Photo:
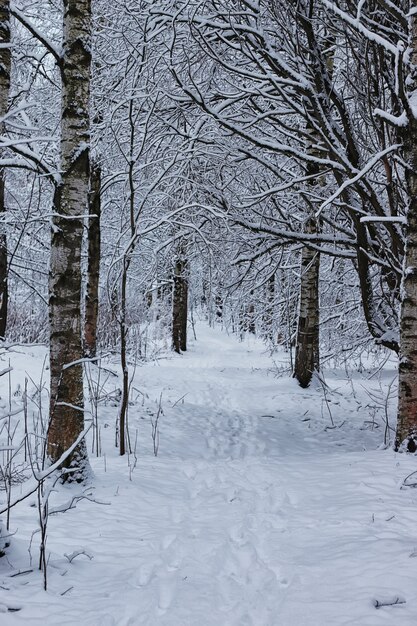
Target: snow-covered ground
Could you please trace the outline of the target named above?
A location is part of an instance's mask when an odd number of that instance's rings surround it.
[[[136,454],[121,459],[114,448],[114,426],[118,410],[117,400],[99,403],[102,456],[90,458],[95,476],[88,493],[96,502],[81,500],[75,509],[50,517],[48,528],[48,591],[43,591],[41,573],[37,571],[39,535],[31,536],[37,525],[37,510],[32,497],[12,510],[12,528],[16,531],[6,557],[0,560],[0,626],[30,625],[63,626],[415,626],[417,622],[417,516],[417,490],[400,488],[405,477],[417,468],[417,459],[379,448],[383,438],[384,393],[395,371],[365,372],[349,380],[344,371],[326,372],[326,388],[316,380],[310,389],[302,391],[292,379],[276,376],[276,369],[264,346],[252,339],[241,343],[219,330],[200,325],[187,355],[172,355],[137,368],[133,384],[129,419],[132,444],[136,441]],[[38,382],[45,350],[35,346],[10,353],[1,368],[11,359],[13,404],[19,406],[25,371]],[[158,457],[154,457],[151,428],[162,393]],[[51,504],[66,500],[83,489],[75,487],[60,487]],[[115,376],[102,376],[104,391],[112,396],[119,383]],[[7,381],[2,377],[0,394],[7,409]],[[87,551],[71,561],[66,556],[80,549]],[[14,498],[26,485],[14,487]]]

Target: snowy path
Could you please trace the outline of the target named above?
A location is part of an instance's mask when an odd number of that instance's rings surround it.
[[[186,355],[160,361],[137,370],[135,386],[148,392],[146,404],[130,407],[131,430],[138,429],[138,463],[130,481],[127,460],[118,458],[111,450],[112,428],[104,429],[105,422],[112,425],[118,408],[107,407],[101,416],[106,458],[92,459],[96,477],[93,497],[107,504],[80,503],[75,510],[50,519],[48,546],[51,552],[48,593],[40,590],[40,576],[36,572],[12,578],[9,572],[28,568],[27,543],[36,524],[36,511],[26,503],[16,512],[14,522],[20,528],[8,564],[0,561],[0,605],[23,607],[19,612],[0,615],[0,625],[95,626],[414,626],[417,622],[417,557],[417,501],[414,490],[399,490],[401,480],[417,466],[414,460],[376,449],[382,434],[360,429],[369,417],[361,408],[363,400],[349,393],[349,384],[339,376],[327,382],[336,390],[330,397],[332,420],[342,428],[330,429],[329,409],[320,389],[300,390],[292,380],[272,376],[272,363],[260,344],[237,343],[236,339],[203,327],[198,329],[199,340]],[[157,459],[152,454],[149,417],[162,390],[164,412],[160,422],[160,450]],[[79,556],[70,565],[63,554],[83,547],[94,559]],[[406,603],[376,609],[375,602],[389,603],[398,598]],[[58,497],[68,499],[65,488]]]

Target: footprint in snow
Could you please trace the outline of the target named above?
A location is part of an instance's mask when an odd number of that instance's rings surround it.
[[[162,541],[162,548],[163,550],[167,550],[176,539],[177,537],[178,536],[174,533],[173,533],[165,536]]]
[[[184,515],[182,511],[177,507],[179,506],[172,506],[170,509],[170,518],[173,524],[180,524],[184,519]]]
[[[140,567],[137,575],[136,576],[134,581],[136,585],[142,587],[148,585],[150,581],[154,576],[155,572],[155,568],[152,564],[148,563],[143,563]]]
[[[171,605],[174,596],[175,586],[168,580],[161,580],[158,595],[158,612],[161,616],[168,610]]]
[[[240,525],[236,525],[229,529],[229,536],[233,544],[236,544],[237,546],[241,546],[245,545],[248,541],[248,535],[244,528]]]
[[[197,470],[195,466],[191,465],[183,467],[183,472],[186,477],[191,480],[193,480],[195,477],[197,473]]]

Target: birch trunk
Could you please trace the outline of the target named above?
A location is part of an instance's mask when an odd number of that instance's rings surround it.
[[[51,385],[50,416],[47,451],[51,460],[56,461],[64,451],[70,447],[84,428],[83,368],[79,361],[83,355],[81,333],[81,254],[83,223],[88,205],[89,179],[89,110],[91,51],[91,11],[90,0],[64,0],[62,78],[61,167],[62,178],[56,189],[54,200],[54,217],[52,227],[49,289],[50,321],[50,363]],[[69,480],[81,481],[87,477],[89,467],[85,442],[83,441],[65,463],[66,467],[79,469],[68,476]]]
[[[408,165],[405,176],[409,200],[408,211],[408,219],[402,290],[402,299],[400,323],[399,401],[398,406],[398,415],[395,448],[415,453],[417,449],[417,121],[411,108],[408,112],[409,123],[404,136],[404,157]],[[417,0],[412,0],[410,4],[410,40],[409,44],[410,72],[407,82],[409,89],[408,95],[412,98],[416,97],[417,89]]]
[[[98,164],[92,162],[90,176],[89,212],[88,235],[88,260],[85,308],[84,338],[85,352],[88,357],[96,357],[97,327],[99,304],[100,253],[101,250],[100,239],[101,199],[101,170]]]
[[[319,371],[319,321],[320,317],[319,300],[319,287],[320,253],[304,246],[302,251],[300,297],[294,372],[294,376],[302,387],[306,388],[310,384],[314,371]],[[300,4],[301,11],[297,14],[300,24],[306,35],[310,48],[310,61],[317,89],[325,101],[332,81],[334,60],[333,53],[334,34],[327,33],[321,43],[317,40],[312,21],[314,4],[312,2],[305,5]],[[307,123],[307,130],[309,137],[307,151],[311,156],[322,157],[326,150],[315,130],[314,124]],[[309,175],[315,175],[317,180],[311,179],[309,183],[312,187],[324,184],[324,179],[320,177],[321,167],[315,163],[310,163],[306,170]],[[307,220],[305,232],[309,234],[317,234],[319,227],[319,222],[312,213]],[[316,116],[316,104],[313,100],[307,103],[307,110],[313,121]],[[321,16],[319,7],[317,17]],[[303,12],[308,6],[308,12]]]
[[[188,262],[181,250],[176,260],[174,274],[173,303],[173,314],[172,337],[173,349],[178,353],[183,352],[187,350],[187,328],[188,306]]]
[[[0,110],[0,120],[4,117],[8,109],[8,102],[10,87],[11,57],[10,40],[10,5],[9,0],[0,0]],[[8,276],[7,253],[7,241],[3,226],[2,224],[0,234],[0,338],[4,338],[6,332],[8,301]],[[0,218],[5,214],[6,210],[5,185],[5,169],[0,166]],[[4,136],[4,124],[0,121],[0,134]]]
[[[319,370],[319,279],[320,257],[319,253],[304,246],[302,250],[300,298],[296,348],[294,372],[294,376],[303,388],[307,387],[310,383],[314,372]],[[311,218],[307,221],[305,232],[313,235],[317,230],[316,220]]]

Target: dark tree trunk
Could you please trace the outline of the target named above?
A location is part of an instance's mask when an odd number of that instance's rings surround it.
[[[216,293],[215,298],[215,312],[217,320],[221,321],[223,317],[223,306],[224,306],[222,293],[220,292],[221,286],[218,287],[219,291]]]
[[[64,30],[62,67],[61,181],[56,190],[54,201],[54,216],[52,230],[49,290],[50,312],[50,372],[51,376],[50,417],[47,447],[49,457],[54,463],[72,445],[84,429],[83,367],[79,360],[83,357],[81,330],[81,252],[84,217],[88,207],[89,179],[89,151],[90,133],[89,108],[91,53],[91,11],[90,0],[64,0]],[[64,465],[76,471],[67,475],[69,480],[83,481],[87,476],[89,467],[85,441],[82,441],[67,459]]]
[[[254,302],[250,302],[247,308],[247,326],[248,332],[255,335],[256,333],[255,311],[255,307],[253,303]],[[251,291],[251,293],[251,298],[253,295]]]
[[[310,384],[314,371],[319,371],[319,278],[320,254],[316,251],[303,246],[302,254],[300,298],[296,349],[294,371],[294,376],[302,387],[306,387]],[[313,234],[318,230],[315,218],[309,218],[306,227],[307,234]]]
[[[266,304],[265,311],[263,316],[264,330],[266,337],[271,340],[273,339],[274,306],[275,294],[275,275],[273,272],[268,279],[266,286]]]
[[[188,305],[188,262],[183,253],[181,251],[175,262],[173,296],[173,313],[172,336],[173,349],[178,353],[183,352],[187,350],[187,327]]]
[[[84,338],[85,350],[85,354],[89,357],[96,357],[97,326],[99,307],[99,289],[100,267],[100,247],[101,193],[101,167],[96,163],[92,163],[90,176],[89,211],[88,234],[88,263],[85,308]]]
[[[200,302],[203,307],[206,307],[208,300],[207,295],[209,291],[206,277],[203,274],[202,283],[202,293]]]
[[[11,55],[10,42],[10,5],[9,0],[0,0],[0,110],[0,119],[4,117],[8,109],[8,102],[10,87]],[[4,338],[6,333],[8,301],[8,276],[7,241],[3,223],[1,227],[0,238],[0,338]],[[6,211],[5,182],[5,172],[4,168],[0,167],[0,217],[4,215]],[[4,136],[4,124],[0,122],[0,134]]]
[[[398,341],[395,337],[393,332],[391,337],[387,334],[385,324],[378,311],[378,303],[375,296],[372,281],[371,271],[372,267],[369,259],[370,249],[366,225],[361,223],[359,219],[356,220],[357,243],[357,268],[361,293],[361,300],[365,319],[370,333],[377,343],[386,347],[398,353],[399,349]]]
[[[119,449],[120,455],[126,454],[127,432],[128,401],[129,399],[129,374],[127,358],[127,343],[128,329],[126,317],[127,309],[127,280],[130,263],[130,256],[124,259],[121,284],[119,325],[120,329],[120,352],[122,371],[122,393],[119,420]]]

